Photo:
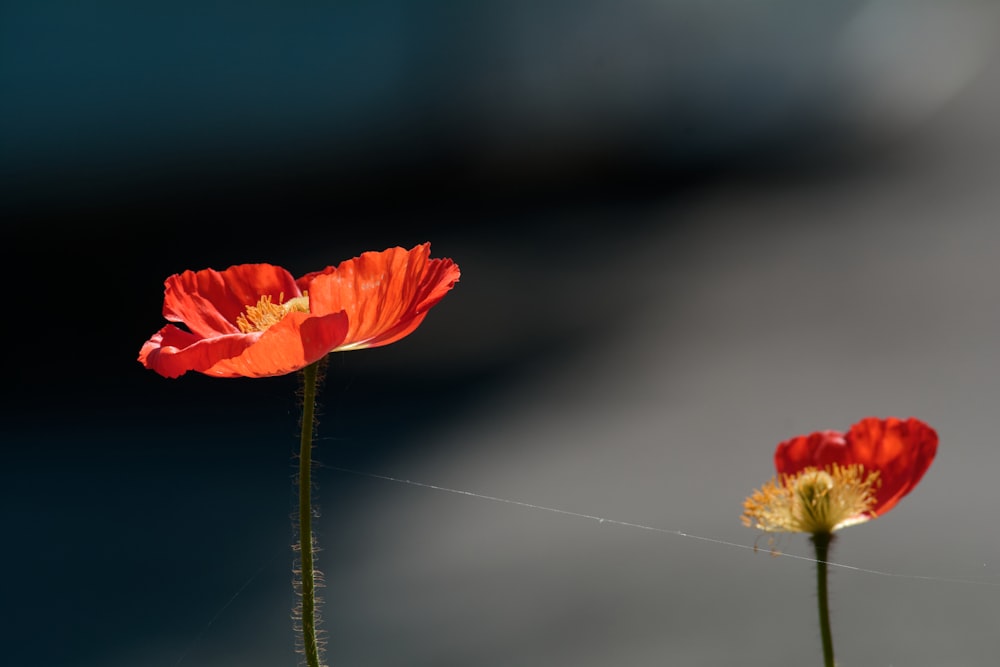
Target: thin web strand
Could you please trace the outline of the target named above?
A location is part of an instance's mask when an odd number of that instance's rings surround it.
[[[431,490],[469,497],[577,518],[594,521],[600,524],[609,524],[663,534],[676,536],[743,550],[760,551],[760,547],[703,536],[672,529],[668,529],[541,505],[422,482],[335,466],[321,464],[320,467],[344,473]],[[984,577],[947,577],[896,573],[860,567],[831,561],[826,561],[828,566],[854,572],[886,577],[934,582],[969,584],[1000,588],[1000,582],[984,581]],[[818,562],[815,558],[778,551],[770,551],[773,556],[814,563]]]
[[[273,558],[263,565],[247,579],[225,603],[219,609],[189,645],[177,659],[173,666],[176,667],[182,663],[188,655],[199,643],[213,625],[258,576],[264,571],[266,567],[274,562]]]

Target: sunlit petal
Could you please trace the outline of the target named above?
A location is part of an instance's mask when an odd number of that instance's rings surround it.
[[[380,252],[371,252],[295,280],[287,270],[270,264],[235,265],[225,270],[184,271],[165,280],[164,318],[188,328],[168,324],[142,345],[138,361],[165,377],[178,377],[189,370],[217,377],[260,377],[289,374],[321,359],[331,351],[383,346],[405,337],[419,326],[430,308],[440,301],[459,279],[459,268],[449,259],[431,259],[429,243],[407,250],[397,247]]]

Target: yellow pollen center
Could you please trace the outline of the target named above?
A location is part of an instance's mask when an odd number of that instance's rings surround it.
[[[781,480],[773,479],[744,501],[743,524],[770,532],[830,533],[840,528],[869,520],[872,516],[871,508],[875,505],[877,488],[881,485],[879,471],[866,472],[861,464],[846,465],[833,464],[821,470],[811,466],[793,475],[782,475]]]
[[[236,324],[242,333],[250,333],[263,331],[282,320],[288,313],[293,311],[309,313],[309,301],[308,294],[293,298],[283,303],[283,293],[280,293],[277,305],[273,303],[271,295],[262,295],[255,306],[247,306],[245,312],[237,317]]]

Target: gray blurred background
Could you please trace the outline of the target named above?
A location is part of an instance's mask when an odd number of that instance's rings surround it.
[[[251,381],[160,378],[134,363],[140,344],[159,327],[163,278],[189,268],[268,260],[300,274],[369,250],[432,241],[435,255],[457,260],[463,279],[411,337],[390,347],[334,356],[321,395],[317,502],[330,665],[416,666],[797,665],[821,663],[811,562],[767,556],[768,539],[739,524],[742,499],[771,476],[775,443],[812,430],[845,429],[864,416],[918,416],[942,435],[938,458],[918,488],[888,515],[840,534],[832,559],[886,576],[837,567],[829,582],[838,665],[995,665],[1000,594],[996,508],[999,285],[1000,9],[994,2],[873,0],[848,2],[409,3],[380,0],[361,3],[210,3],[166,7],[7,3],[0,11],[0,158],[8,313],[0,519],[7,528],[0,593],[2,664],[59,667],[249,667],[297,664],[291,627],[291,522],[298,408],[293,377]],[[345,472],[342,468],[710,538],[753,550]],[[809,556],[808,539],[794,534],[777,540],[781,552]]]

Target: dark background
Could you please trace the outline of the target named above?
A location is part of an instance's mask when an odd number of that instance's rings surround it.
[[[843,533],[833,558],[893,576],[834,571],[834,634],[843,664],[989,665],[997,597],[995,524],[997,279],[997,12],[991,3],[850,2],[819,6],[796,3],[412,3],[380,1],[360,3],[211,3],[155,7],[6,4],[0,12],[0,162],[7,312],[2,440],[4,665],[294,665],[289,552],[297,423],[296,377],[226,381],[197,376],[163,380],[134,361],[142,342],[162,326],[162,280],[178,271],[264,260],[302,274],[367,251],[432,241],[433,254],[458,261],[464,277],[412,336],[389,347],[333,356],[320,400],[318,503],[331,664],[414,665],[802,664],[819,658],[810,563],[345,473],[338,466],[750,545],[758,535],[738,525],[740,501],[770,476],[773,444],[804,431],[846,427],[867,414],[920,416],[942,432],[942,453],[920,488],[887,517]],[[781,538],[782,551],[809,554],[804,537]]]

